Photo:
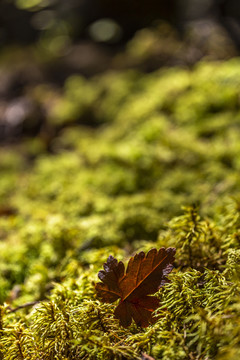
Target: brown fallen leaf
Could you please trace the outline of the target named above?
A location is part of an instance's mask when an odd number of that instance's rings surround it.
[[[159,301],[157,297],[148,295],[156,293],[160,286],[164,285],[167,280],[167,275],[172,271],[175,252],[175,248],[162,248],[158,251],[152,248],[147,254],[141,252],[130,258],[127,268],[126,274],[124,264],[120,261],[119,263],[111,254],[104,265],[104,269],[98,273],[99,280],[103,281],[96,284],[96,289],[98,297],[104,302],[111,303],[120,298],[121,299],[114,312],[115,316],[120,320],[120,324],[124,327],[128,327],[131,323],[133,319],[138,326],[145,327],[157,320],[152,317],[152,312],[159,307]]]

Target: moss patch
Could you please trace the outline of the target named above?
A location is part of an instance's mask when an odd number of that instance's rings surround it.
[[[44,147],[28,140],[14,147],[0,148],[0,275],[1,322],[0,348],[4,359],[138,359],[144,352],[158,359],[238,359],[240,353],[239,292],[240,232],[239,170],[240,166],[239,84],[240,64],[238,58],[224,63],[200,63],[193,70],[179,69],[163,70],[145,75],[131,71],[120,73],[107,73],[99,77],[87,80],[78,76],[68,79],[61,94],[52,94],[54,100],[48,115],[48,126],[54,126],[59,130],[50,145],[51,154],[45,152]],[[97,274],[109,254],[125,261],[134,252],[162,246],[173,246],[177,248],[175,269],[171,275],[171,282],[159,290],[161,305],[157,312],[161,315],[157,323],[144,330],[133,325],[128,329],[121,328],[113,315],[114,306],[100,303],[94,291]],[[49,101],[49,92],[37,87],[33,95],[40,103]],[[35,160],[29,163],[34,151]]]

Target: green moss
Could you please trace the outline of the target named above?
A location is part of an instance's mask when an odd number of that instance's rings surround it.
[[[49,127],[56,127],[58,134],[50,144],[52,154],[45,153],[45,146],[36,146],[28,140],[18,147],[0,148],[0,300],[2,304],[0,316],[0,348],[2,359],[16,359],[141,359],[141,354],[146,353],[157,359],[238,359],[240,335],[239,312],[240,205],[239,196],[240,143],[239,132],[239,58],[231,61],[199,64],[193,69],[166,69],[145,75],[131,71],[109,73],[87,80],[77,76],[68,79],[60,95],[51,90],[35,89],[35,98],[42,103],[53,100],[47,121]],[[175,268],[170,277],[170,282],[157,292],[162,304],[156,312],[157,322],[145,329],[138,328],[133,324],[127,329],[121,328],[113,315],[115,304],[102,304],[96,297],[94,286],[98,273],[109,254],[126,262],[134,252],[162,246],[173,246],[177,248]],[[34,153],[35,161],[28,162]],[[90,124],[96,126],[91,128],[82,124]]]

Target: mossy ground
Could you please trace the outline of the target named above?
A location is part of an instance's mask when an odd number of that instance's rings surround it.
[[[240,60],[234,59],[226,62],[202,62],[191,70],[177,68],[161,70],[147,75],[132,71],[113,72],[88,80],[76,75],[68,79],[61,95],[48,87],[36,86],[32,94],[39,103],[50,103],[47,126],[57,128],[57,135],[51,143],[51,154],[45,151],[45,139],[40,137],[33,140],[26,139],[22,144],[0,149],[0,271],[1,329],[0,338],[1,358],[6,360],[21,359],[63,360],[84,359],[141,359],[141,354],[146,353],[157,359],[171,360],[180,359],[240,359],[240,324],[239,320],[240,260],[240,114],[239,110]],[[173,246],[177,248],[175,268],[170,276],[171,282],[158,291],[162,306],[157,310],[158,322],[146,329],[137,328],[133,323],[128,329],[121,328],[113,315],[115,304],[103,304],[96,297],[94,286],[98,273],[109,254],[125,261],[135,252],[162,246]],[[91,127],[86,126],[89,119]]]

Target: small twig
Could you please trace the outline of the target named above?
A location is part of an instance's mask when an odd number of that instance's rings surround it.
[[[19,310],[24,308],[33,306],[39,303],[41,301],[31,301],[33,302],[29,302],[22,305],[17,306],[16,308],[12,308],[9,306],[8,305],[7,310],[9,310],[9,313],[13,313]]]

